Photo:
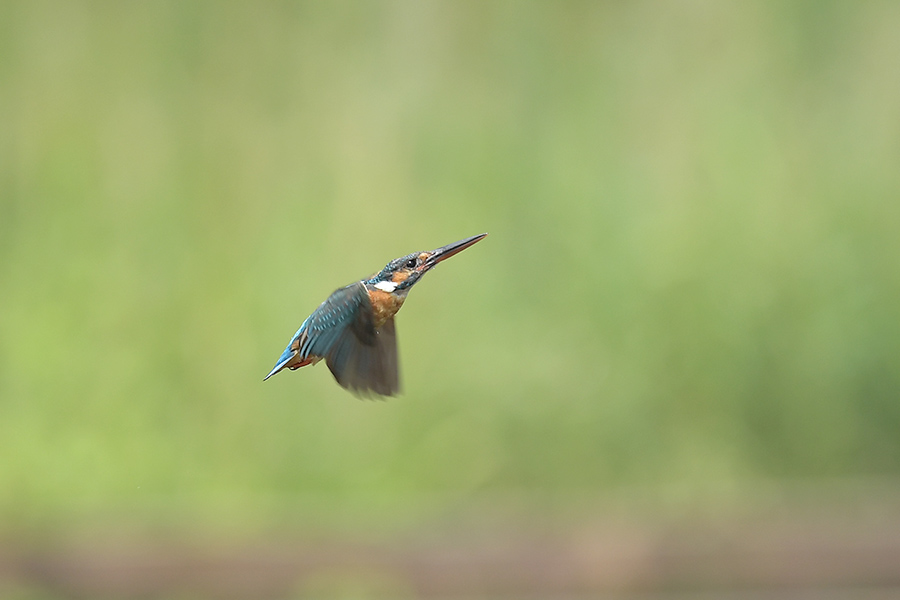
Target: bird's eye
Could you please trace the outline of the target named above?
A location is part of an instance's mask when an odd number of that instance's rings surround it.
[[[407,269],[408,268],[415,268],[417,264],[417,260],[415,259],[409,259],[406,264]]]

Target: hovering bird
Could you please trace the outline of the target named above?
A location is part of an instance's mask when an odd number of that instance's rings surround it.
[[[444,260],[471,246],[485,237],[486,233],[464,239],[429,252],[417,252],[393,260],[371,278],[355,282],[332,293],[302,324],[264,381],[285,368],[293,370],[325,360],[336,381],[343,387],[359,394],[373,393],[390,396],[399,391],[399,377],[394,316],[402,306],[410,289],[431,269]]]

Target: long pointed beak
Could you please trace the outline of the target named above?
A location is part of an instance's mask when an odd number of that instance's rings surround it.
[[[440,262],[458,253],[471,246],[488,235],[484,233],[475,236],[469,237],[437,249],[431,252],[425,262],[427,268],[429,269],[435,266]]]

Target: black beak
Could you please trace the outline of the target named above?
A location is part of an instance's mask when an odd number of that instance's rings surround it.
[[[426,267],[429,269],[435,266],[440,262],[454,255],[471,246],[488,235],[484,233],[467,238],[437,249],[431,252],[425,262]]]

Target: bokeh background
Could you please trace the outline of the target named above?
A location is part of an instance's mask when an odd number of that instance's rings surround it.
[[[875,534],[900,516],[900,5],[892,2],[694,2],[5,2],[0,5],[0,547],[0,587],[9,597],[54,598],[74,593],[200,597],[229,592],[150,569],[158,586],[148,591],[113,567],[90,572],[119,579],[112,588],[83,575],[92,552],[152,561],[190,547],[193,560],[251,547],[278,562],[272,543],[316,560],[324,546],[336,557],[321,573],[307,564],[282,596],[443,593],[444,588],[408,578],[402,558],[391,573],[357,556],[346,567],[341,549],[430,556],[452,544],[466,557],[495,542],[513,564],[505,587],[461,576],[454,594],[529,589],[514,569],[517,555],[532,577],[550,557],[537,550],[592,530],[587,571],[641,541],[673,526],[719,532],[721,523],[794,523],[816,513],[823,524],[866,522]],[[404,394],[387,402],[360,401],[336,385],[324,365],[261,381],[301,321],[334,289],[376,271],[388,260],[485,231],[490,237],[427,276],[397,318]],[[634,577],[567,586],[576,576],[557,569],[543,590],[653,593],[681,580]],[[884,573],[835,583],[896,585],[888,565]],[[438,556],[430,563],[437,579],[461,572]],[[878,546],[900,558],[900,536],[890,535]]]

